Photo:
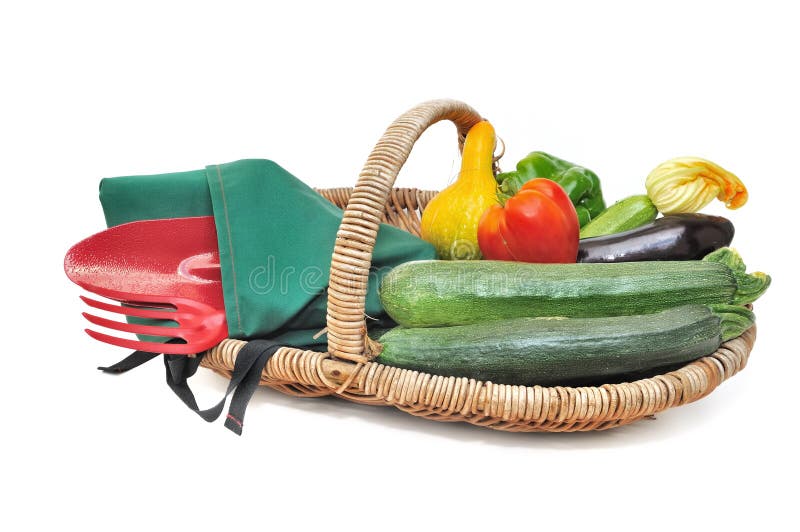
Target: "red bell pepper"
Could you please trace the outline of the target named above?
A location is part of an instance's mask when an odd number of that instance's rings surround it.
[[[571,263],[576,261],[579,242],[579,223],[575,208],[563,188],[552,180],[541,178],[537,178],[527,182],[515,195],[506,201],[505,205],[493,205],[482,216],[478,229],[478,241],[482,254],[486,259],[544,263]]]

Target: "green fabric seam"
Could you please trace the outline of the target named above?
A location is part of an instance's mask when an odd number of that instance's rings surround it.
[[[225,192],[224,182],[220,165],[215,165],[219,182],[225,218],[225,226],[231,259],[231,268],[233,287],[234,297],[239,335],[244,335],[244,330],[242,324],[238,293],[233,242],[232,241],[232,233],[229,220],[229,215]]]

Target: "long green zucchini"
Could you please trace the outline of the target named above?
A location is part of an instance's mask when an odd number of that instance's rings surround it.
[[[397,327],[380,336],[382,351],[376,361],[384,364],[441,375],[472,378],[508,384],[531,385],[573,385],[594,382],[608,382],[615,377],[651,371],[696,359],[714,352],[722,342],[739,335],[754,323],[754,314],[743,307],[731,305],[686,305],[647,315],[589,318],[522,318],[460,326],[432,328],[413,328]]]
[[[770,285],[770,277],[762,273],[746,274],[744,264],[736,252],[728,248],[721,248],[700,261],[660,261],[602,264],[536,264],[496,261],[423,261],[409,262],[396,267],[383,278],[379,293],[384,309],[398,324],[410,327],[432,327],[458,325],[521,317],[561,316],[568,317],[592,317],[646,314],[684,304],[742,304],[755,301]]]

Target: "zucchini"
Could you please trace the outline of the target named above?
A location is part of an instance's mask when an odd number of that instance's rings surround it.
[[[535,264],[499,261],[418,261],[405,263],[395,268],[384,277],[379,292],[383,308],[398,324],[410,327],[432,327],[458,325],[510,318],[547,316],[588,317],[645,314],[684,304],[742,304],[754,301],[768,288],[770,277],[762,273],[746,274],[744,264],[736,252],[728,248],[721,248],[700,261],[649,261],[622,263]]]
[[[630,230],[654,221],[658,215],[658,211],[647,195],[635,195],[619,201],[606,209],[580,229],[580,238],[598,237]]]
[[[508,384],[571,385],[610,381],[616,376],[652,373],[660,368],[688,362],[714,352],[722,342],[742,333],[754,323],[754,314],[744,307],[729,305],[686,305],[646,315],[593,318],[522,318],[469,325],[434,328],[395,328],[381,336],[382,351],[376,360],[383,364],[441,375],[463,377]]]

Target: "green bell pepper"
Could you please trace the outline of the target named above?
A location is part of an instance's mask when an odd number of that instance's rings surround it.
[[[590,170],[540,151],[530,152],[525,158],[518,162],[515,171],[501,173],[496,176],[499,186],[499,194],[502,200],[512,197],[528,181],[535,178],[545,178],[555,181],[565,190],[576,209],[581,227],[600,214],[606,207],[602,194],[599,177]]]

